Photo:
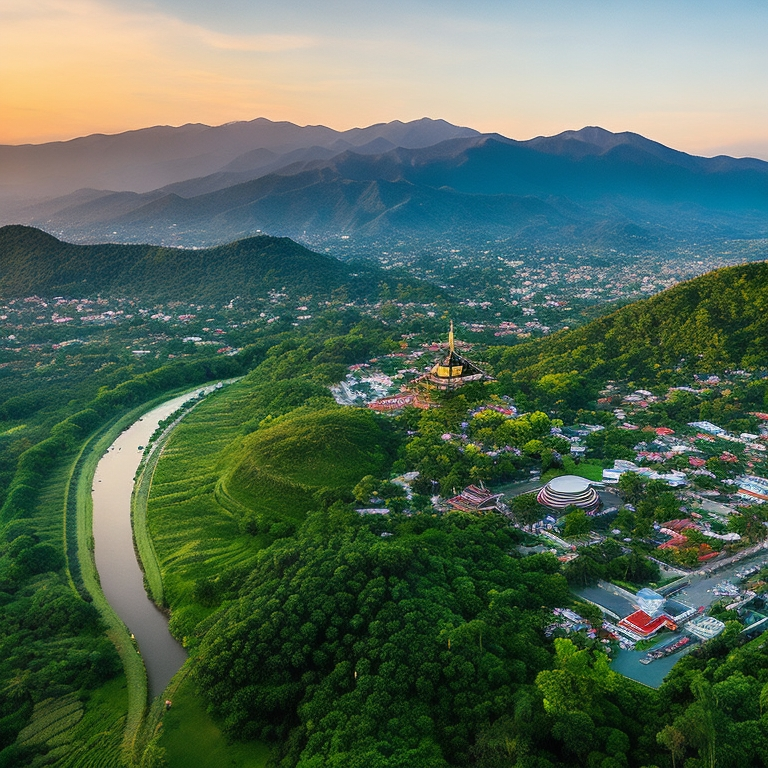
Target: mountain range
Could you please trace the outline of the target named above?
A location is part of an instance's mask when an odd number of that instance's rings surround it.
[[[394,122],[339,133],[318,125],[305,127],[260,120],[217,127],[154,128],[111,137],[88,137],[59,145],[0,147],[0,163],[11,159],[10,187],[18,194],[6,207],[5,220],[23,221],[78,240],[105,239],[187,245],[211,245],[263,232],[297,238],[417,236],[433,238],[458,233],[469,238],[510,237],[526,241],[655,246],[674,240],[768,237],[768,162],[749,158],[691,156],[630,132],[614,133],[595,127],[521,141],[428,119],[406,123]],[[22,205],[19,190],[42,189],[54,176],[71,186],[69,193]],[[73,187],[85,178],[114,182],[115,191]],[[75,159],[83,165],[77,172],[66,172]],[[153,187],[162,178],[174,179],[169,184]],[[46,157],[51,171],[44,175]]]
[[[0,145],[0,199],[13,200],[49,198],[84,188],[121,191],[146,192],[177,182],[221,172],[251,172],[263,168],[271,170],[301,159],[331,157],[350,148],[360,152],[382,152],[395,147],[415,148],[429,146],[446,139],[479,135],[477,131],[452,125],[442,120],[423,119],[404,123],[396,121],[342,131],[320,126],[303,126],[259,118],[251,121],[234,122],[219,126],[189,124],[178,127],[158,126],[112,135],[96,134],[67,141],[33,145]]]

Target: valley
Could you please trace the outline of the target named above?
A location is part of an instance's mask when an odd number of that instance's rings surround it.
[[[678,755],[697,761],[711,746],[695,724],[705,715],[717,734],[717,765],[739,767],[763,759],[760,731],[766,658],[760,632],[765,615],[765,541],[767,364],[765,240],[760,229],[738,229],[732,218],[727,233],[663,234],[652,244],[638,230],[560,234],[423,230],[306,230],[304,243],[233,227],[188,249],[155,237],[153,245],[72,243],[25,225],[0,228],[0,409],[2,684],[9,693],[0,710],[0,765],[119,766],[316,766],[664,765],[673,735]],[[166,614],[178,659],[162,675],[136,651],[149,642],[116,607],[106,568],[97,513],[116,488],[95,464],[127,446],[147,463],[135,489],[133,536],[144,574],[136,582]],[[372,169],[415,186],[436,171],[425,146],[394,150],[378,143],[360,159],[349,154],[299,159],[294,175]],[[450,172],[462,195],[473,195],[471,167],[489,142],[461,136],[463,161]],[[209,394],[178,418],[173,399],[204,388]],[[631,137],[613,136],[614,146],[665,153]],[[448,353],[479,375],[454,379]],[[693,181],[701,164],[673,156]],[[162,402],[167,420],[143,424]],[[528,200],[519,211],[541,215],[539,203]],[[220,244],[227,231],[254,236]],[[130,424],[143,425],[144,435],[131,441]],[[558,507],[559,487],[575,495]],[[698,595],[706,580],[719,592]],[[563,138],[583,143],[592,133]]]

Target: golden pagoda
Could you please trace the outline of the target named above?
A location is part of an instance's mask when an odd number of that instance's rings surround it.
[[[492,378],[473,363],[456,352],[454,338],[453,322],[451,321],[449,333],[449,353],[442,361],[438,361],[431,369],[429,373],[422,378],[424,382],[441,390],[452,390],[471,382],[487,380]]]

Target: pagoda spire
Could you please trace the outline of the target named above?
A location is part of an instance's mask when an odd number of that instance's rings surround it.
[[[450,353],[454,353],[454,335],[453,322],[451,319],[450,323],[449,338],[449,349]]]

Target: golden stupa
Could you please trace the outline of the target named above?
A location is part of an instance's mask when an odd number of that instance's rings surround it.
[[[456,352],[454,338],[453,322],[451,321],[448,340],[449,344],[449,354],[442,360],[437,362],[423,379],[427,384],[442,390],[452,390],[471,382],[487,380],[491,378],[476,365]]]

